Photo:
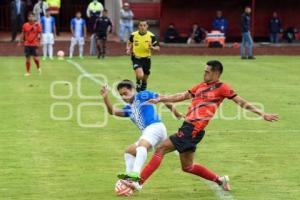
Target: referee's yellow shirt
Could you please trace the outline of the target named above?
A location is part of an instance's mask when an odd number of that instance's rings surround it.
[[[136,31],[132,33],[129,39],[129,41],[132,45],[133,51],[133,55],[138,58],[143,58],[152,56],[151,55],[151,50],[149,47],[150,43],[151,44],[154,46],[158,45],[158,41],[157,41],[155,36],[152,32],[148,31],[144,34],[140,34],[139,31]]]

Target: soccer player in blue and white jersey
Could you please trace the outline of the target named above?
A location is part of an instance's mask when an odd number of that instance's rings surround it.
[[[117,86],[118,91],[123,101],[127,103],[122,109],[115,108],[110,101],[108,95],[108,89],[104,86],[101,91],[101,95],[103,96],[105,104],[110,114],[121,117],[127,117],[131,119],[134,124],[138,127],[142,134],[136,143],[130,145],[125,152],[124,156],[126,167],[126,173],[118,175],[118,178],[123,179],[129,178],[134,181],[139,179],[140,173],[143,166],[147,158],[147,152],[153,148],[154,148],[160,143],[167,138],[167,131],[165,125],[162,123],[160,118],[155,110],[155,107],[147,102],[149,100],[153,98],[157,98],[160,96],[153,92],[147,90],[137,93],[134,85],[132,81],[128,80],[122,80]],[[165,104],[174,114],[179,120],[183,116],[174,108],[172,104]]]
[[[42,35],[43,53],[43,60],[46,60],[48,54],[51,60],[53,60],[53,46],[56,33],[55,19],[51,15],[49,10],[47,8],[46,13],[46,15],[41,18],[42,31]]]
[[[83,56],[84,46],[86,34],[87,33],[86,24],[85,20],[81,18],[81,12],[77,12],[76,15],[76,17],[71,20],[71,27],[70,27],[72,35],[69,56],[71,58],[73,57],[74,49],[77,44],[79,45],[79,56],[82,60]]]

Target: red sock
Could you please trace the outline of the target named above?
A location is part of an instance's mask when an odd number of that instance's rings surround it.
[[[26,72],[29,73],[30,73],[30,68],[31,64],[30,61],[26,61]]]
[[[194,164],[190,166],[183,169],[183,171],[196,175],[208,180],[219,183],[218,178],[219,176],[205,167],[199,164]]]
[[[35,63],[38,70],[40,67],[40,61],[38,57],[35,57],[34,60]]]
[[[154,154],[151,159],[144,168],[141,173],[141,179],[140,184],[143,184],[152,174],[160,165],[163,159],[163,155],[159,153],[154,153]]]

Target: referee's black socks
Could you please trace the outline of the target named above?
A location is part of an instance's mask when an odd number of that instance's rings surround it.
[[[147,89],[147,82],[145,82],[143,81],[141,85],[141,91],[142,91]]]

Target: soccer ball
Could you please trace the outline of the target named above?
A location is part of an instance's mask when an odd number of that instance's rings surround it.
[[[57,52],[58,59],[63,60],[65,54],[64,51],[60,50]]]
[[[125,184],[124,182],[128,181],[126,180],[118,180],[115,185],[115,193],[119,196],[129,196],[133,194],[133,189]]]

